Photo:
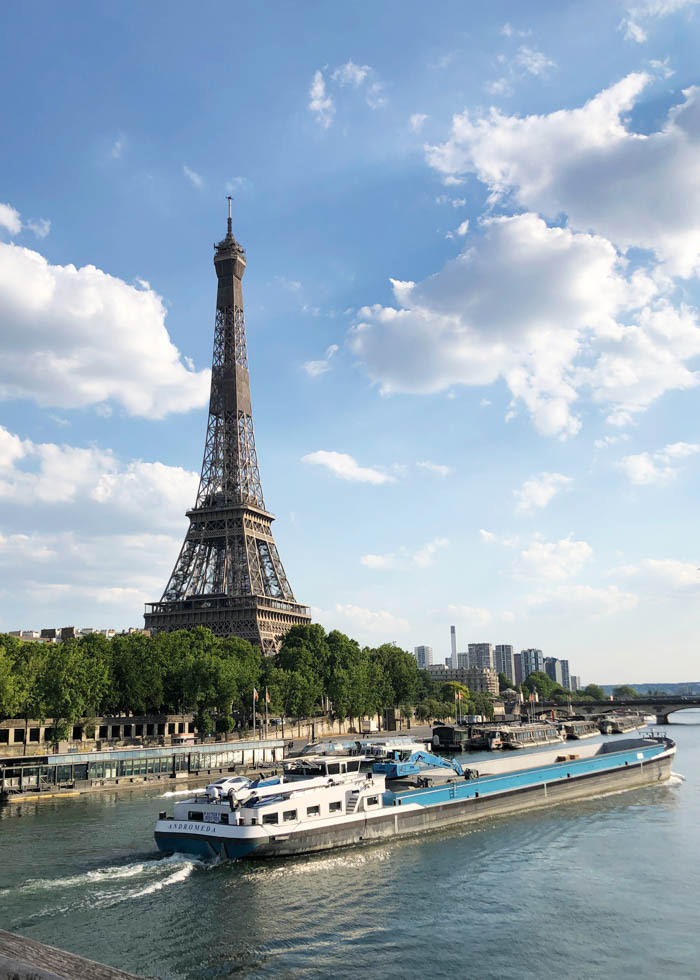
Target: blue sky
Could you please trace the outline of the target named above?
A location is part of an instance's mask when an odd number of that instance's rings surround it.
[[[697,541],[700,217],[700,96],[697,64],[700,4],[692,0],[549,3],[270,3],[14,5],[0,12],[3,151],[0,155],[0,629],[141,625],[143,602],[159,598],[181,543],[196,488],[205,431],[215,298],[212,245],[225,232],[225,194],[234,195],[234,231],[248,252],[244,286],[255,423],[265,498],[291,585],[320,621],[369,643],[430,644],[442,660],[454,622],[460,650],[473,641],[508,642],[568,659],[585,681],[696,679],[700,566]]]

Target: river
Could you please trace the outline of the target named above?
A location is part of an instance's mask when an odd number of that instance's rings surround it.
[[[0,810],[0,926],[145,976],[172,978],[269,977],[395,978],[609,978],[618,976],[688,978],[698,977],[698,908],[700,893],[700,712],[687,711],[665,730],[679,743],[673,769],[684,776],[664,784],[414,838],[284,862],[207,865],[180,857],[158,859],[151,834],[158,811],[173,803],[153,789],[82,797],[74,800],[13,805]]]

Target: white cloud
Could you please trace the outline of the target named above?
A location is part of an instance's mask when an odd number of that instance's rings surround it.
[[[416,466],[423,469],[443,477],[450,475],[453,471],[452,467],[443,464],[439,464],[429,461],[421,461],[416,463]]]
[[[253,182],[248,178],[244,176],[234,176],[226,182],[225,186],[226,190],[229,194],[247,192],[251,190],[253,186]]]
[[[108,511],[126,515],[125,519],[159,527],[184,527],[184,514],[194,501],[198,483],[197,474],[174,466],[138,460],[122,463],[111,451],[23,440],[0,426],[0,500],[23,508],[75,504],[85,516],[89,508],[102,514],[103,522]]]
[[[412,568],[426,568],[434,564],[437,552],[449,546],[449,540],[445,538],[436,538],[414,551],[404,546],[396,552],[384,554],[366,554],[360,558],[360,562],[366,567],[374,569],[406,570]]]
[[[384,83],[378,80],[373,80],[368,86],[366,90],[365,98],[368,106],[373,109],[377,109],[386,105],[388,100],[385,94],[385,88]]]
[[[504,36],[509,38],[514,37],[526,37],[532,34],[532,29],[516,29],[507,21],[503,26],[500,33]]]
[[[456,618],[460,620],[463,625],[475,628],[484,627],[490,624],[493,619],[491,612],[485,608],[473,607],[466,605],[454,605],[452,604],[447,606],[450,614],[450,618]]]
[[[314,618],[318,619],[327,629],[340,629],[348,632],[351,636],[356,636],[358,630],[371,636],[394,637],[408,630],[410,625],[407,620],[386,610],[375,610],[351,604],[345,604],[337,603],[332,610],[313,609]]]
[[[509,78],[503,76],[484,84],[484,88],[490,95],[497,96],[511,96],[514,92],[513,84]]]
[[[625,39],[639,43],[643,43],[648,40],[648,33],[642,23],[658,19],[666,17],[682,10],[693,8],[700,0],[634,0],[626,4],[627,15],[621,22],[619,27],[625,31]]]
[[[112,158],[117,159],[121,158],[126,144],[126,140],[123,134],[120,134],[114,141],[110,151]]]
[[[422,130],[424,124],[429,117],[425,114],[419,113],[415,113],[410,116],[409,123],[413,132],[418,133]]]
[[[366,65],[357,65],[350,59],[347,63],[341,66],[334,71],[331,77],[342,86],[350,86],[354,88],[359,88],[366,79],[372,70],[370,66]]]
[[[150,288],[137,288],[92,266],[81,267],[51,265],[38,252],[0,242],[0,399],[30,398],[43,407],[78,408],[110,401],[119,403],[129,415],[155,418],[205,405],[208,399],[210,371],[188,371],[165,328],[165,309],[161,298]]]
[[[111,451],[23,440],[0,426],[0,511],[3,523],[0,533],[0,592],[13,596],[0,612],[0,629],[73,623],[97,626],[142,625],[143,603],[159,598],[178,552],[186,526],[185,512],[193,503],[197,485],[197,475],[159,462],[120,461]],[[29,520],[36,530],[29,534],[8,527],[26,527]],[[94,603],[108,605],[107,613],[95,612]]]
[[[309,110],[316,118],[316,120],[322,128],[327,129],[331,126],[335,113],[335,106],[333,98],[327,93],[325,81],[322,71],[317,70],[314,74],[311,86],[309,92],[309,101],[308,106]]]
[[[30,219],[23,223],[19,211],[9,204],[0,203],[0,229],[4,229],[12,235],[19,235],[23,229],[28,229],[32,231],[37,238],[44,238],[49,234],[51,226],[51,221],[46,219]]]
[[[338,345],[333,344],[327,348],[323,359],[315,360],[304,362],[303,368],[310,377],[317,377],[329,371],[331,366],[331,360],[339,350]]]
[[[594,97],[583,106],[538,116],[508,116],[492,108],[489,115],[473,118],[468,111],[454,117],[451,136],[445,143],[427,148],[429,163],[442,174],[462,177],[472,171],[490,190],[492,202],[510,195],[517,206],[554,218],[565,213],[572,227],[583,230],[594,229],[621,248],[636,247],[652,250],[671,272],[689,276],[700,264],[700,181],[696,167],[700,137],[700,89],[693,87],[684,90],[684,102],[670,110],[662,128],[647,135],[631,131],[626,117],[652,79],[647,73],[631,74]]]
[[[593,549],[586,541],[576,541],[567,538],[556,541],[533,540],[526,549],[521,552],[514,566],[516,572],[520,577],[532,579],[561,580],[577,575],[593,555]]]
[[[527,73],[537,77],[545,77],[551,68],[555,67],[555,62],[550,59],[537,49],[524,45],[519,48],[515,58],[516,65]]]
[[[6,229],[10,234],[15,235],[19,234],[22,228],[22,224],[20,214],[15,208],[8,204],[0,203],[0,228]]]
[[[291,279],[285,276],[276,276],[275,280],[284,290],[294,293],[300,293],[302,290],[302,285],[300,281]]]
[[[527,603],[533,609],[567,617],[586,616],[596,618],[624,613],[635,608],[639,602],[637,594],[622,591],[615,586],[601,588],[584,585],[561,585],[552,590],[527,597]]]
[[[581,425],[572,410],[581,386],[599,384],[601,401],[624,402],[629,397],[637,409],[645,396],[643,387],[631,365],[627,371],[606,372],[605,364],[582,370],[575,362],[585,345],[590,364],[592,336],[603,338],[606,352],[624,362],[630,358],[625,345],[632,343],[629,332],[618,327],[615,317],[647,301],[657,287],[640,272],[626,279],[624,264],[611,244],[601,237],[548,226],[535,214],[484,220],[480,240],[420,284],[392,280],[398,308],[377,306],[360,309],[360,322],[350,331],[350,346],[383,394],[401,393],[425,394],[448,390],[453,385],[486,386],[503,377],[516,401],[524,403],[542,434],[565,436],[576,433]],[[667,331],[677,333],[676,354],[663,379],[645,394],[649,401],[672,381],[691,384],[691,375],[678,364],[700,341],[700,329],[672,323],[666,318]]]
[[[484,542],[493,542],[498,540],[497,535],[484,529],[480,529],[479,534],[481,538]]]
[[[700,569],[695,562],[686,562],[675,559],[655,559],[647,558],[635,564],[630,564],[611,569],[609,575],[614,577],[632,580],[637,587],[643,589],[650,598],[656,599],[669,595],[700,591]]]
[[[617,444],[622,441],[628,441],[630,437],[628,433],[621,433],[620,435],[608,436],[595,440],[594,443],[595,448],[602,449]]]
[[[633,483],[639,485],[655,484],[660,485],[670,482],[677,476],[680,469],[678,461],[696,454],[700,451],[700,445],[681,442],[668,445],[662,449],[653,453],[644,452],[623,457],[616,465],[628,478]]]
[[[336,476],[342,479],[354,482],[364,482],[377,485],[391,482],[395,482],[395,477],[379,469],[370,467],[363,467],[349,454],[322,450],[307,454],[302,457],[302,462],[325,467]]]
[[[202,176],[192,169],[185,165],[183,168],[183,173],[191,182],[196,188],[201,189],[203,185],[203,180]]]
[[[513,491],[516,501],[516,510],[522,513],[528,513],[546,507],[557,494],[570,487],[573,481],[571,478],[559,473],[551,472],[542,472],[525,481],[520,489]]]
[[[47,219],[31,219],[26,222],[25,227],[32,231],[38,239],[43,239],[49,235],[51,227],[51,221]]]

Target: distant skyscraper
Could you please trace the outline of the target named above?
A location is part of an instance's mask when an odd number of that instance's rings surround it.
[[[581,684],[581,680],[580,675],[573,675],[573,673],[570,677],[570,690],[577,691],[582,689]]]
[[[561,661],[556,658],[550,657],[544,657],[544,670],[548,677],[553,681],[563,686],[563,679],[561,665]]]
[[[541,649],[529,648],[521,651],[522,670],[523,680],[527,679],[530,674],[534,672],[544,672],[544,659]]]
[[[451,645],[450,654],[452,662],[455,667],[457,666],[457,657],[456,634],[456,628],[453,624],[450,628],[450,637]]]
[[[414,648],[414,654],[417,661],[417,665],[419,669],[427,669],[433,662],[433,651],[432,647],[424,645],[419,645]]]
[[[457,659],[456,668],[466,668],[470,666],[469,659],[469,652],[457,652]]]
[[[569,671],[569,664],[568,660],[560,660],[556,658],[546,657],[544,660],[544,667],[545,671],[550,678],[561,685],[564,689],[569,690],[571,682]]]
[[[519,686],[523,680],[522,657],[522,653],[514,653],[513,659],[514,663],[514,674],[516,686]]]
[[[494,650],[494,668],[499,672],[505,674],[510,683],[515,683],[514,649],[512,645],[506,644],[497,644]]]
[[[492,643],[468,643],[469,666],[494,669],[493,647]]]

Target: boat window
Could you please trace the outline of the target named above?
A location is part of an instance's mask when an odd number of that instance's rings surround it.
[[[272,812],[263,814],[262,819],[262,824],[277,824],[279,815],[277,812]]]
[[[332,763],[328,764],[327,771],[329,775],[334,774],[339,774],[340,770],[340,766],[339,763]]]
[[[229,819],[228,814],[222,813],[220,816],[220,822],[223,824],[227,824],[229,823]]]
[[[345,763],[341,763],[341,771],[342,773],[346,773],[348,771],[347,764]]]
[[[359,771],[360,765],[360,760],[355,760],[348,763],[347,768],[348,772],[355,772]]]
[[[329,813],[342,812],[343,805],[341,801],[334,801],[329,803]]]
[[[315,805],[313,806],[307,807],[307,817],[314,817],[320,815],[320,805]]]
[[[374,806],[378,804],[378,799],[377,795],[372,797],[368,797],[366,800],[366,805],[367,807],[372,806]]]
[[[297,821],[297,810],[291,810],[283,812],[283,821]]]
[[[203,821],[203,812],[199,811],[188,811],[188,819],[192,821]]]

